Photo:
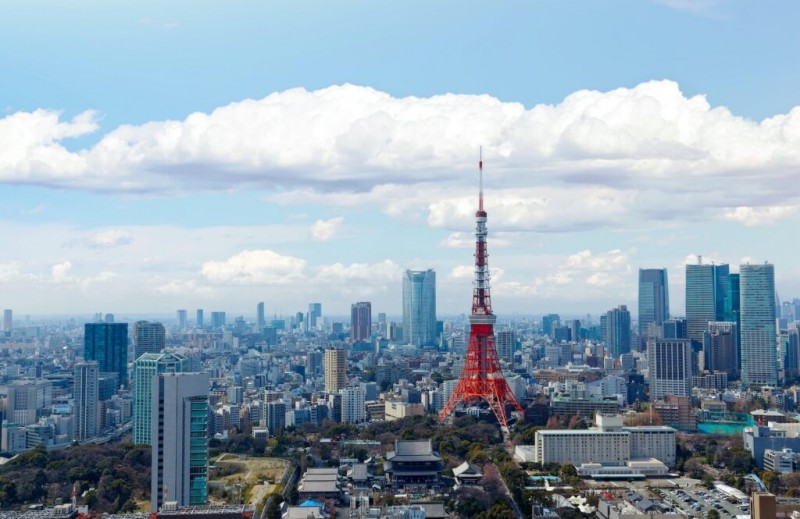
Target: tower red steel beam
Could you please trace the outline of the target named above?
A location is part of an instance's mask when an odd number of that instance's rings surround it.
[[[483,167],[482,153],[479,162],[479,175],[480,181],[478,209],[475,214],[476,222],[475,276],[473,293],[472,310],[470,317],[470,333],[467,353],[462,373],[457,386],[439,416],[440,421],[446,419],[459,404],[469,405],[484,401],[494,413],[503,431],[509,430],[505,406],[510,403],[517,411],[522,412],[522,408],[507,383],[499,363],[493,328],[497,317],[492,313],[490,291],[490,278],[486,240],[488,232],[486,227],[487,215],[483,203]]]

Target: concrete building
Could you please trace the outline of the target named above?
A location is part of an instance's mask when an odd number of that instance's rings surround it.
[[[152,389],[152,413],[151,512],[156,512],[165,502],[173,501],[180,506],[207,504],[208,452],[208,408],[209,376],[205,373],[162,373],[155,377]]]
[[[325,391],[331,393],[337,393],[346,386],[346,351],[341,349],[325,349],[324,358],[324,375]]]
[[[145,321],[136,321],[133,325],[133,332],[134,362],[144,353],[160,353],[164,350],[166,338],[165,329],[162,323]]]
[[[676,429],[664,426],[622,427],[622,417],[597,414],[596,419],[596,427],[588,430],[540,430],[536,432],[535,451],[535,461],[543,464],[548,463],[571,464],[579,466],[585,463],[598,463],[611,466],[622,466],[631,460],[655,458],[670,468],[675,465]]]
[[[361,386],[343,388],[340,390],[341,400],[341,421],[347,423],[360,423],[366,421],[365,391]]]
[[[73,393],[75,405],[74,416],[74,439],[80,441],[86,440],[96,437],[99,431],[99,369],[96,361],[76,363],[73,370],[74,376],[74,388]]]
[[[372,319],[371,302],[359,302],[351,305],[351,322],[350,339],[352,343],[362,343],[369,342],[371,335]]]
[[[423,403],[411,403],[392,401],[386,401],[384,408],[384,419],[387,421],[393,421],[412,416],[422,416],[425,412]]]
[[[666,395],[686,396],[691,396],[692,363],[692,348],[690,340],[680,339],[650,339],[648,343],[648,371],[650,386],[650,401],[656,401],[661,399]]]

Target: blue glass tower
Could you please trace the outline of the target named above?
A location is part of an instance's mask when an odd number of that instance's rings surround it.
[[[84,333],[84,361],[97,361],[99,371],[118,374],[117,388],[127,386],[128,350],[128,323],[86,323]]]

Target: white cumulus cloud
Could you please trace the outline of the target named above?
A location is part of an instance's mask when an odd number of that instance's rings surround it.
[[[0,181],[86,189],[140,192],[187,192],[218,187],[267,190],[269,200],[296,205],[322,203],[334,206],[372,206],[404,219],[426,217],[430,225],[462,230],[453,220],[475,210],[475,157],[479,145],[485,146],[487,199],[496,229],[560,231],[685,218],[689,208],[694,220],[724,218],[742,221],[738,207],[750,208],[765,221],[789,216],[792,212],[767,209],[800,206],[800,188],[794,178],[800,163],[800,106],[758,122],[742,117],[721,106],[712,106],[703,95],[686,96],[674,81],[660,80],[605,92],[580,90],[556,104],[529,107],[483,95],[444,94],[428,97],[398,97],[367,87],[346,84],[310,91],[299,88],[227,104],[208,113],[196,112],[181,120],[153,121],[138,125],[122,125],[101,136],[95,145],[72,151],[63,145],[63,140],[97,131],[94,113],[89,111],[66,121],[55,111],[18,112],[0,119]],[[336,221],[320,221],[312,235],[321,240],[335,232]]]
[[[345,219],[342,217],[336,217],[328,220],[318,220],[311,226],[310,231],[312,239],[316,241],[329,241],[334,238],[340,226]]]
[[[273,251],[264,249],[265,250],[246,250],[221,261],[208,261],[203,264],[201,273],[210,281],[219,283],[240,284],[288,284],[301,277],[306,264],[305,260],[290,256],[281,255]]]

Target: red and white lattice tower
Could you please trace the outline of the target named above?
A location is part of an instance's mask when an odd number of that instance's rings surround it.
[[[483,167],[482,156],[479,165],[480,186],[478,211],[476,213],[476,224],[475,275],[472,306],[470,318],[470,333],[467,353],[462,373],[456,388],[439,416],[440,421],[446,419],[460,403],[468,405],[484,401],[495,415],[502,429],[508,432],[508,423],[505,406],[510,403],[517,411],[522,412],[522,408],[508,385],[500,367],[493,330],[496,318],[491,309],[490,286],[487,245],[487,213],[484,209],[483,200]]]

